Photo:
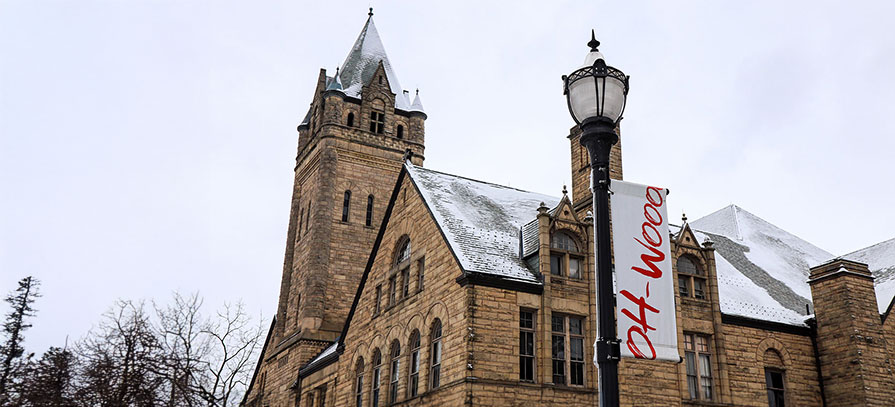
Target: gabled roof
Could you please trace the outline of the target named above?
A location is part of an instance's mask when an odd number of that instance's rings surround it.
[[[889,309],[895,295],[895,239],[891,239],[842,256],[843,258],[867,264],[873,275],[878,308],[880,314],[885,314]]]
[[[806,311],[804,306],[811,303],[811,292],[807,282],[810,267],[830,259],[833,255],[734,205],[730,205],[689,224],[701,242],[709,235],[714,243],[721,311],[725,314],[792,325],[805,326]]]
[[[411,102],[406,94],[402,90],[397,77],[389,61],[377,30],[373,21],[372,12],[350,52],[343,63],[339,74],[343,93],[350,97],[360,98],[362,87],[372,79],[380,61],[382,62],[391,90],[395,95],[395,108],[406,111],[411,111]],[[422,111],[421,104],[418,109]]]
[[[541,284],[539,276],[528,267],[519,255],[520,227],[535,216],[542,201],[552,208],[559,202],[558,198],[430,170],[407,163],[405,169],[420,192],[461,266],[465,272],[489,275],[498,278],[526,283]]]

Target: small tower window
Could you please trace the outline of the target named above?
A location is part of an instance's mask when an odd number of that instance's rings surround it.
[[[343,208],[342,213],[342,219],[341,217],[342,222],[349,222],[350,203],[351,195],[351,190],[346,190],[344,194]]]
[[[349,113],[347,117],[347,121],[346,125],[349,127],[353,127],[354,125],[354,115],[353,113]]]
[[[378,79],[378,83],[381,84],[383,83],[383,79],[382,76],[379,76]]]
[[[375,111],[371,112],[370,127],[370,132],[381,134],[384,132],[384,113]]]
[[[365,225],[367,226],[371,226],[372,224],[373,210],[374,196],[372,194],[368,196],[366,214]]]
[[[398,125],[397,128],[397,138],[402,139],[403,139],[404,135],[404,128],[402,125]]]
[[[679,290],[679,296],[684,297],[691,297],[699,299],[707,299],[707,281],[705,273],[701,267],[694,260],[688,256],[683,256],[678,258],[677,263]]]

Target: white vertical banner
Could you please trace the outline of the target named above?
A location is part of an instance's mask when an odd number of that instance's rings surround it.
[[[622,356],[641,359],[679,361],[681,356],[678,352],[673,275],[670,256],[670,242],[665,189],[615,180],[611,181],[611,216],[617,291],[617,324]]]

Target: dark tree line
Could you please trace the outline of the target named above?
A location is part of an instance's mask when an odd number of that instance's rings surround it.
[[[23,335],[35,313],[32,305],[38,296],[36,279],[28,277],[19,281],[19,286],[6,300],[10,309],[3,327],[4,341],[0,350],[0,407],[112,407],[235,406],[246,389],[263,334],[260,323],[253,323],[241,303],[235,305],[227,304],[207,318],[202,313],[203,300],[196,294],[185,296],[175,293],[170,303],[148,307],[142,302],[119,300],[102,316],[102,320],[85,338],[70,346],[52,347],[39,357],[25,353]]]

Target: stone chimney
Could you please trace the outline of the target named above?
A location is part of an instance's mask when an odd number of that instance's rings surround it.
[[[811,268],[809,283],[811,287],[817,325],[817,340],[821,372],[827,404],[831,406],[891,406],[895,397],[895,381],[892,376],[892,367],[877,306],[872,275],[866,264],[838,258],[824,264]]]

